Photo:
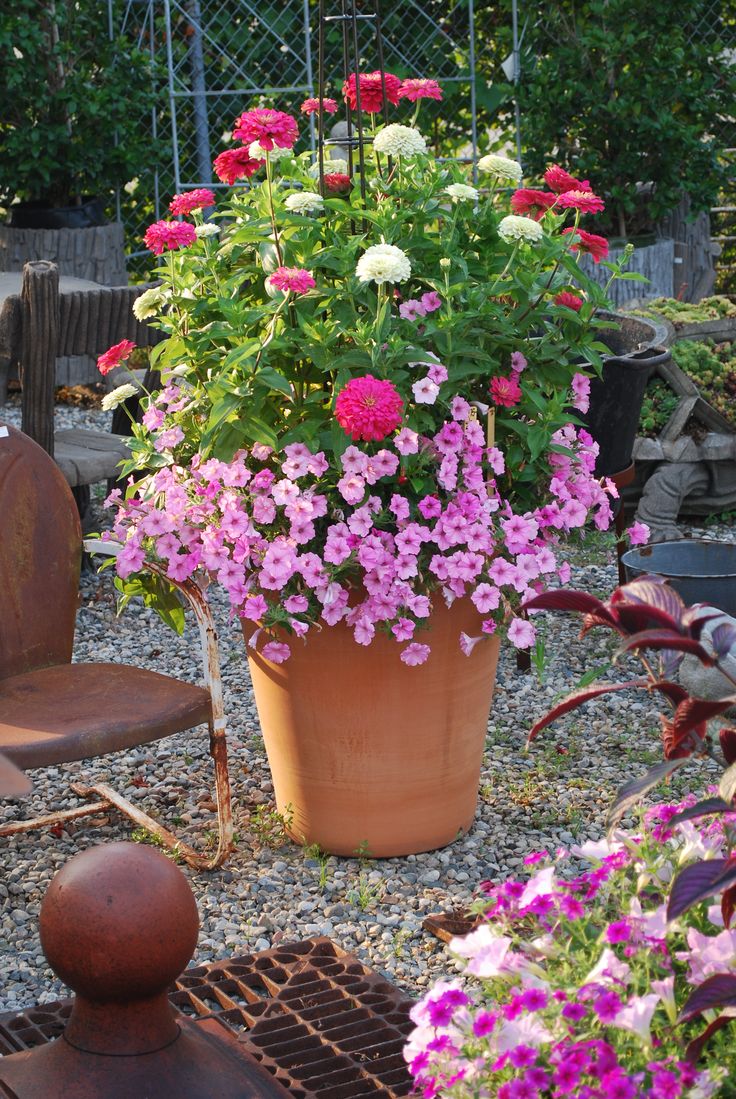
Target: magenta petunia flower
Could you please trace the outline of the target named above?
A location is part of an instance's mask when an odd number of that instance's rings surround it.
[[[631,545],[638,545],[645,544],[649,541],[650,533],[650,528],[645,524],[637,521],[631,525],[626,532]]]
[[[233,132],[233,138],[241,140],[245,146],[249,146],[257,141],[263,150],[270,151],[276,146],[280,148],[292,148],[298,138],[298,128],[296,120],[289,114],[268,108],[257,108],[244,112],[236,121]]]
[[[231,186],[239,179],[251,177],[259,168],[264,166],[265,160],[252,158],[247,147],[242,147],[225,150],[216,157],[213,166],[215,173],[221,181]]]
[[[176,216],[186,215],[196,210],[213,206],[216,201],[215,194],[208,188],[197,188],[193,190],[177,195],[172,199],[169,205],[170,211]]]
[[[442,300],[439,294],[435,291],[427,291],[421,297],[421,304],[425,311],[425,313],[431,313],[439,309],[442,304]]]
[[[609,252],[609,244],[606,238],[586,231],[579,228],[569,227],[563,230],[563,235],[574,233],[577,239],[570,245],[570,250],[575,252],[579,251],[585,254],[590,254],[596,264],[607,257]]]
[[[97,360],[97,367],[101,375],[105,376],[129,356],[136,346],[135,342],[125,339],[112,346],[104,353],[99,356]]]
[[[557,165],[553,165],[548,168],[544,174],[544,179],[551,190],[558,194],[572,190],[591,191],[590,182],[586,180],[579,180],[571,175],[561,167]]]
[[[395,105],[399,102],[399,93],[402,82],[397,76],[388,72],[375,71],[367,74],[360,74],[356,90],[356,75],[352,73],[344,83],[342,89],[342,94],[352,110],[358,110],[357,93],[360,92],[360,109],[371,114],[377,113],[383,109],[385,87],[385,102]]]
[[[325,114],[334,114],[337,110],[337,102],[333,99],[324,97],[320,104],[319,98],[307,98],[301,105],[300,110],[304,115],[320,114],[320,105],[322,110]]]
[[[377,379],[370,374],[350,380],[337,396],[335,412],[339,424],[354,440],[379,441],[385,438],[399,426],[402,417],[403,403],[399,393],[390,381]]]
[[[305,294],[316,286],[316,282],[309,271],[299,268],[282,267],[278,267],[270,276],[269,280],[272,286],[285,293],[292,292],[296,294]]]
[[[148,227],[143,238],[147,248],[157,255],[161,255],[165,249],[174,250],[187,246],[195,242],[197,238],[194,226],[187,222],[179,222],[163,220],[154,223]]]
[[[584,213],[594,214],[605,210],[605,203],[601,198],[590,191],[573,189],[563,193],[558,196],[556,205],[562,208],[572,208],[577,209]]]
[[[422,78],[410,78],[402,81],[398,93],[399,98],[405,98],[412,102],[425,98],[441,101],[443,97],[440,86],[435,80]]]
[[[490,389],[491,399],[496,406],[505,407],[511,407],[519,403],[522,394],[515,374],[512,374],[511,378],[507,378],[502,376],[496,376],[491,380]]]

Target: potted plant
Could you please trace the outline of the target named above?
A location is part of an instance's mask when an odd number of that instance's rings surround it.
[[[132,178],[149,145],[146,136],[134,123],[150,107],[151,65],[144,51],[108,34],[108,5],[100,0],[42,0],[19,0],[0,14],[0,96],[4,104],[0,141],[0,205],[8,211],[8,226],[0,226],[0,270],[19,270],[28,259],[52,259],[64,273],[110,284],[126,282],[121,227],[105,228],[115,189]],[[86,229],[87,234],[69,243],[66,233]],[[104,254],[113,247],[114,256]]]
[[[527,23],[523,38],[518,89],[525,168],[532,175],[541,175],[550,155],[580,179],[593,179],[608,208],[597,224],[618,251],[629,241],[637,245],[634,266],[651,280],[651,294],[672,295],[679,288],[673,282],[673,237],[684,241],[695,215],[715,205],[720,190],[727,184],[728,168],[712,120],[728,113],[734,94],[734,73],[719,21],[705,0],[674,7],[662,0],[643,6],[627,0],[561,0]],[[698,242],[702,254],[695,263],[709,266],[711,281],[707,286],[702,269],[693,269],[689,255],[678,255],[686,270],[684,297],[710,292],[713,268],[708,220],[704,215]],[[616,305],[641,293],[642,288],[621,282],[613,291]],[[684,199],[687,209],[676,227],[671,221]]]
[[[591,518],[604,529],[612,516],[607,488],[592,475],[597,446],[574,418],[586,409],[591,370],[579,363],[601,363],[595,311],[605,297],[578,269],[580,206],[596,201],[592,192],[562,194],[540,219],[509,213],[506,186],[522,177],[518,163],[492,154],[478,163],[484,194],[467,182],[463,168],[431,158],[420,130],[402,123],[372,126],[385,93],[392,102],[442,95],[435,82],[361,73],[364,125],[373,137],[360,175],[347,164],[324,160],[324,178],[309,154],[293,155],[298,121],[279,110],[246,110],[235,126],[236,144],[217,156],[215,171],[227,184],[248,178],[204,220],[202,210],[216,204],[212,192],[201,189],[175,197],[170,209],[185,220],[156,222],[145,241],[162,259],[161,284],[135,304],[138,315],[156,316],[168,336],[153,353],[165,383],[134,430],[128,472],[147,473],[118,505],[116,583],[125,596],[146,586],[144,561],[151,556],[170,576],[220,584],[245,627],[251,671],[279,807],[295,838],[338,853],[400,854],[450,843],[472,821],[500,632],[521,648],[533,644],[534,628],[516,612],[522,595],[569,568],[557,551]],[[127,344],[103,357],[104,371],[127,356]],[[145,589],[154,604],[168,597],[158,582]],[[585,287],[570,306],[569,282],[577,276]],[[355,76],[343,92],[355,108]],[[319,111],[320,102],[308,99],[303,111]]]

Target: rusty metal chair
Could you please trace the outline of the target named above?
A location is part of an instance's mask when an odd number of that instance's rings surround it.
[[[0,828],[0,836],[58,824],[74,818],[115,807],[197,868],[213,868],[222,864],[232,847],[233,831],[222,693],[215,626],[201,590],[193,583],[176,584],[195,612],[203,645],[205,688],[134,666],[108,663],[71,663],[78,595],[78,581],[82,547],[79,517],[69,488],[56,464],[36,443],[14,428],[0,427],[0,705],[0,752],[21,768],[37,768],[94,757],[148,743],[206,722],[209,726],[211,754],[214,762],[219,833],[218,848],[211,857],[201,855],[106,784],[71,784],[75,794],[99,799],[90,804],[27,821],[16,821]]]

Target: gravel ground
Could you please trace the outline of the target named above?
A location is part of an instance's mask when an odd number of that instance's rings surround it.
[[[527,853],[600,836],[604,813],[615,788],[659,759],[657,711],[646,696],[629,691],[595,702],[548,730],[526,755],[523,744],[530,725],[590,667],[606,663],[612,641],[600,630],[584,646],[577,641],[578,620],[567,616],[550,617],[542,628],[546,648],[543,675],[518,673],[514,653],[508,646],[502,653],[488,731],[478,811],[472,831],[445,850],[399,859],[364,861],[331,857],[321,861],[285,840],[273,804],[273,793],[239,629],[217,603],[238,845],[224,868],[207,874],[184,869],[196,896],[203,926],[193,964],[269,947],[282,940],[325,934],[412,993],[419,994],[427,984],[454,968],[443,945],[421,929],[426,914],[468,904],[480,881],[517,874]],[[212,828],[210,772],[205,730],[199,729],[132,751],[29,774],[35,784],[30,799],[0,804],[0,821],[77,805],[68,783],[78,777],[107,781],[196,842],[206,842]],[[112,812],[109,819],[72,821],[60,835],[38,830],[0,843],[0,949],[4,956],[0,1010],[13,1010],[61,996],[65,990],[44,962],[37,933],[38,908],[52,875],[74,854],[94,844],[131,838],[131,824]],[[82,580],[74,660],[122,661],[200,681],[199,646],[191,622],[181,639],[167,630],[154,614],[135,604],[118,620],[109,576],[85,575]],[[617,582],[613,551],[597,548],[572,555],[574,585],[605,596]],[[56,426],[108,426],[110,418],[101,412],[59,407]],[[732,539],[732,527],[722,524],[691,532],[696,536]],[[0,418],[19,424],[19,408],[12,400]],[[693,778],[679,777],[674,791],[684,793]]]

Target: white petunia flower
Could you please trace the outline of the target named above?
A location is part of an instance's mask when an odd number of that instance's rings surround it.
[[[516,184],[522,180],[522,169],[519,163],[506,157],[493,154],[488,154],[478,160],[478,169],[488,173],[500,180]]]
[[[214,236],[220,233],[220,227],[212,222],[208,222],[203,224],[195,226],[195,235],[199,238],[205,238]]]
[[[417,129],[399,124],[390,124],[377,131],[373,143],[375,151],[390,156],[401,156],[410,157],[427,154],[427,147],[425,139]]]
[[[286,157],[293,157],[293,150],[289,148],[283,148],[276,146],[270,151],[265,150],[257,140],[250,144],[248,149],[249,155],[252,159],[263,160],[276,161]]]
[[[515,243],[520,242],[532,244],[538,243],[543,238],[543,230],[540,224],[531,218],[515,215],[508,215],[500,221],[498,228],[499,236],[508,243]]]
[[[138,321],[142,322],[156,315],[163,304],[164,300],[164,294],[160,287],[151,287],[143,292],[133,303],[132,308],[133,314]]]
[[[478,199],[479,193],[477,189],[468,185],[460,183],[455,183],[448,186],[443,190],[455,201],[461,201],[470,200],[475,201]]]
[[[408,280],[411,274],[411,264],[406,254],[396,246],[383,243],[368,248],[358,261],[356,268],[356,275],[361,282],[368,282],[373,281],[380,285],[386,282],[395,283]]]
[[[416,404],[434,404],[440,391],[439,386],[428,377],[426,377],[412,384],[412,390]]]
[[[349,174],[349,164],[345,159],[339,158],[325,158],[324,163],[324,174]],[[317,179],[319,176],[319,162],[317,161],[309,167],[308,171],[310,176]]]
[[[289,210],[294,213],[305,214],[322,210],[324,206],[324,201],[321,195],[314,192],[304,191],[300,192],[293,192],[286,197],[284,205]]]
[[[122,403],[139,392],[137,387],[127,382],[113,390],[102,398],[102,407],[103,411],[110,411],[116,408]]]

